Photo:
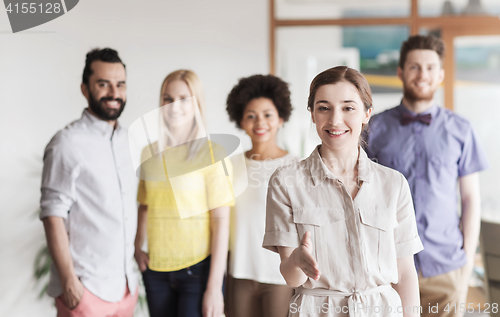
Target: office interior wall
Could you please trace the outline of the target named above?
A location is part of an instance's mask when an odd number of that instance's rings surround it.
[[[36,214],[39,205],[42,156],[44,148],[54,134],[68,123],[79,118],[87,103],[79,90],[86,52],[95,47],[110,47],[116,49],[127,66],[128,102],[120,120],[126,127],[142,114],[158,107],[160,84],[169,72],[181,68],[192,69],[199,75],[204,86],[207,103],[208,131],[212,133],[232,133],[241,137],[245,148],[249,147],[250,141],[229,122],[225,109],[226,95],[239,78],[258,73],[268,73],[268,0],[217,0],[155,1],[81,0],[75,8],[59,18],[37,27],[20,33],[12,34],[4,6],[0,10],[0,207],[0,315],[12,317],[39,316],[55,316],[53,301],[48,298],[38,300],[39,285],[35,285],[33,277],[33,264],[36,253],[45,242],[42,225]]]

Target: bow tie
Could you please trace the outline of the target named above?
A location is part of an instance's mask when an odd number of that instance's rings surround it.
[[[401,124],[403,125],[407,125],[411,123],[411,122],[418,121],[427,125],[430,125],[432,118],[431,119],[431,114],[419,115],[415,116],[410,113],[406,112],[403,112],[401,115]]]

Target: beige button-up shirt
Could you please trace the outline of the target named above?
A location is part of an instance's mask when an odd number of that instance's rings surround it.
[[[413,255],[423,249],[417,230],[412,200],[408,183],[401,173],[373,162],[367,158],[366,153],[360,148],[358,167],[358,179],[361,186],[357,196],[353,200],[343,183],[331,173],[321,159],[318,146],[307,159],[278,169],[270,179],[267,202],[266,232],[262,246],[277,253],[277,246],[296,248],[306,231],[310,231],[314,257],[322,274],[318,281],[309,278],[296,292],[290,303],[290,316],[402,316],[401,298],[389,284],[398,282],[397,258]]]

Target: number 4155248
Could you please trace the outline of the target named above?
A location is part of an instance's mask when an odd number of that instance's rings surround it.
[[[57,14],[61,12],[61,3],[39,3],[41,4],[33,3],[15,3],[14,5],[10,3],[5,10],[9,13],[22,13],[26,14],[30,13],[34,14],[35,13],[44,13],[49,14],[53,13]]]

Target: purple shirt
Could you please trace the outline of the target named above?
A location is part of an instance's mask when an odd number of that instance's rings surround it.
[[[440,275],[462,267],[468,262],[463,247],[463,236],[460,229],[457,202],[457,178],[488,168],[488,164],[485,154],[479,143],[470,123],[465,119],[448,110],[435,105],[422,114],[431,114],[432,122],[428,126],[418,120],[405,126],[401,125],[401,114],[405,111],[416,115],[401,105],[376,115],[371,119],[368,140],[368,156],[383,165],[400,171],[408,180],[413,198],[419,235],[424,246],[424,250],[415,255],[416,268],[426,277]]]

